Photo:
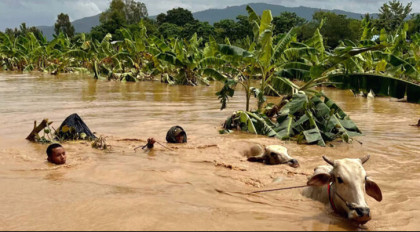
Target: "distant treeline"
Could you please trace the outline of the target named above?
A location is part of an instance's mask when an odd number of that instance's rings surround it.
[[[91,32],[86,34],[86,38],[101,41],[108,32],[112,35],[113,40],[119,40],[123,39],[120,29],[125,28],[134,33],[139,30],[138,23],[143,18],[148,34],[166,38],[189,38],[195,33],[207,42],[210,35],[215,38],[217,42],[221,43],[228,39],[234,45],[242,46],[246,38],[252,37],[253,33],[248,17],[244,15],[237,15],[236,20],[228,19],[221,20],[211,25],[206,22],[201,22],[195,19],[189,10],[181,8],[175,8],[160,14],[154,19],[149,19],[146,4],[132,0],[112,0],[109,7],[100,17],[100,25],[92,28]],[[407,36],[409,40],[413,34],[420,32],[420,14],[411,15],[411,3],[404,5],[398,1],[393,0],[381,6],[379,16],[375,20],[367,13],[362,20],[353,19],[343,15],[328,11],[319,11],[313,14],[312,20],[308,21],[293,12],[285,12],[273,17],[274,35],[281,35],[288,32],[291,28],[296,27],[298,39],[302,41],[309,39],[320,25],[322,20],[324,24],[320,32],[324,39],[324,45],[328,48],[335,48],[343,40],[358,42],[363,33],[363,24],[369,23],[372,29],[371,33],[378,38],[382,28],[388,33],[394,32],[404,21],[408,23]],[[60,13],[55,24],[55,36],[62,32],[71,38],[75,36],[74,28],[70,23],[68,15]],[[9,37],[13,38],[32,31],[39,40],[43,36],[41,31],[35,27],[27,28],[24,22],[19,28],[8,28],[4,31]]]

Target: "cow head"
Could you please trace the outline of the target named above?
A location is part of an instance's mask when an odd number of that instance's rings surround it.
[[[286,147],[279,145],[271,145],[266,147],[265,146],[266,162],[266,163],[271,164],[286,164],[286,163],[290,166],[294,168],[298,168],[300,166],[298,161],[295,159],[289,156],[288,152]]]
[[[317,173],[306,183],[310,186],[321,186],[331,184],[331,200],[335,206],[337,212],[347,216],[348,218],[356,221],[362,224],[368,222],[371,218],[370,210],[365,200],[365,193],[372,197],[378,201],[382,201],[382,194],[380,189],[377,184],[368,178],[362,164],[366,162],[369,158],[368,156],[358,159],[349,159],[331,160],[324,156],[323,157],[324,160],[333,167],[330,172],[325,172]]]

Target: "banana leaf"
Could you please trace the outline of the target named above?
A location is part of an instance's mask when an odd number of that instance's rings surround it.
[[[323,138],[318,128],[314,128],[312,129],[311,129],[303,131],[303,133],[307,142],[307,143],[312,144],[310,143],[318,142],[318,145],[323,146],[325,146],[325,143]]]
[[[243,57],[252,57],[252,53],[248,52],[248,51],[243,49],[239,47],[226,44],[219,44],[219,51],[224,55],[236,56]]]
[[[411,84],[413,83],[408,83],[407,86],[407,101],[412,103],[416,103],[420,104],[420,87],[419,85]]]
[[[376,74],[336,74],[329,76],[329,79],[334,82],[337,82],[336,87],[343,89],[352,89],[358,91],[362,90],[368,93],[371,89],[376,95],[389,96],[400,99],[407,96],[407,101],[414,103],[419,103],[420,85],[408,82],[404,80]]]

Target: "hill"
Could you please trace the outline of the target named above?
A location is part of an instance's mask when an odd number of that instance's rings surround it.
[[[309,21],[312,20],[312,16],[315,12],[320,11],[330,11],[339,14],[345,15],[349,18],[360,19],[365,15],[356,13],[339,10],[329,10],[317,8],[303,7],[305,6],[295,7],[287,7],[279,5],[268,4],[264,3],[251,3],[238,6],[233,6],[222,9],[210,9],[193,13],[194,18],[200,21],[206,21],[212,24],[221,20],[222,19],[235,19],[239,15],[248,15],[246,9],[246,5],[250,5],[256,12],[256,13],[261,15],[264,10],[269,9],[271,10],[273,17],[279,15],[283,12],[294,12],[300,17],[304,18]],[[377,14],[373,14],[372,17],[377,17]]]

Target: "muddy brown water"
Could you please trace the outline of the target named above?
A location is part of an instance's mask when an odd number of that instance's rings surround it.
[[[245,109],[243,92],[237,91],[225,110],[219,111],[220,104],[215,94],[220,85],[206,87],[170,86],[156,82],[123,83],[93,80],[90,76],[63,75],[58,77],[40,74],[19,74],[2,72],[0,78],[0,230],[419,230],[420,223],[420,128],[412,126],[420,117],[420,105],[399,102],[390,98],[356,98],[348,91],[329,89],[323,90],[343,108],[357,124],[364,134],[351,144],[333,142],[334,147],[321,147],[314,145],[298,145],[292,142],[237,132],[226,135],[218,134],[222,123],[234,110]],[[321,156],[325,154],[334,159],[349,157],[354,158],[368,154],[372,157],[365,165],[366,172],[382,189],[384,201],[378,202],[366,196],[373,219],[363,226],[354,225],[333,213],[328,205],[301,196],[302,189],[250,194],[251,191],[300,185],[304,184],[314,168],[324,163]],[[57,128],[65,118],[72,113],[78,113],[89,127],[99,135],[105,136],[112,149],[108,151],[93,149],[87,142],[66,142],[67,165],[57,166],[47,163],[45,151],[47,145],[30,143],[24,139],[32,129],[34,120],[41,121],[44,117],[54,122],[52,126]],[[266,166],[262,164],[247,162],[242,152],[254,143],[285,145],[289,150],[289,154],[299,160],[301,166],[297,170],[285,165]],[[187,131],[188,144],[167,144],[165,138],[167,130],[174,125],[180,125]],[[144,145],[147,137],[153,137],[171,150],[156,144],[152,151],[132,150],[137,146]],[[278,98],[268,98],[274,103]]]

